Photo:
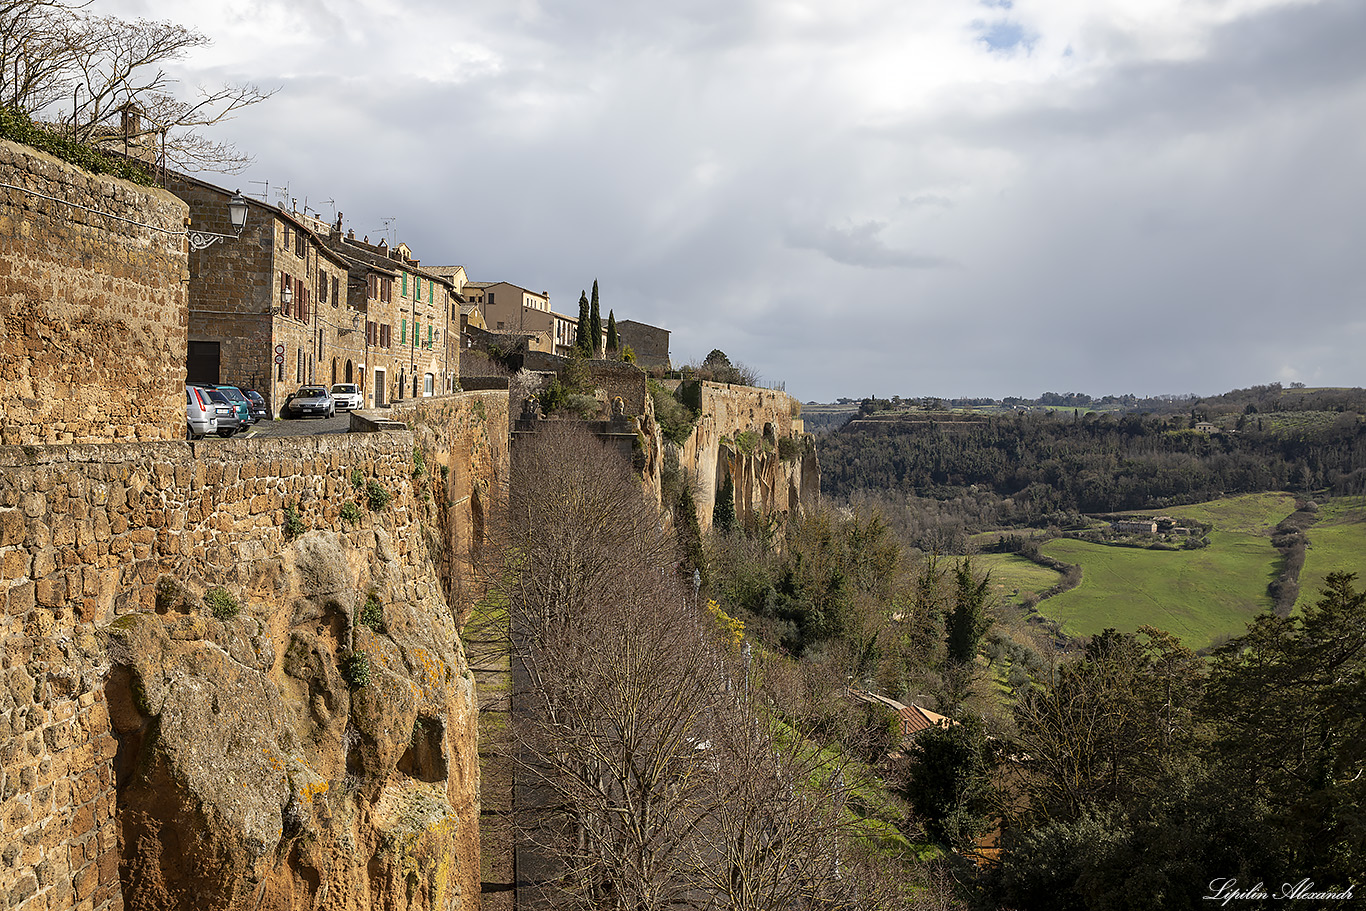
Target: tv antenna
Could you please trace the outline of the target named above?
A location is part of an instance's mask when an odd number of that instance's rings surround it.
[[[263,202],[269,203],[269,179],[265,180],[252,180],[248,182],[255,184],[262,185],[265,187],[264,188],[260,195]]]
[[[381,218],[381,220],[384,226],[383,230],[385,235],[389,240],[389,247],[396,246],[396,227],[397,217]]]

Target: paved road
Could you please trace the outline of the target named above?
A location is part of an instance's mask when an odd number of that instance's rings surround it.
[[[235,434],[234,439],[265,437],[288,437],[321,434],[347,433],[349,426],[349,414],[343,411],[332,418],[305,418],[273,420],[263,420],[254,425],[244,434]]]

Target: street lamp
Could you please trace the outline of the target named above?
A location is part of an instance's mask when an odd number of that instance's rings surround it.
[[[241,194],[239,189],[232,196],[228,204],[230,219],[235,235],[239,237],[244,228],[247,216],[248,206],[246,198]]]
[[[218,234],[213,232],[190,230],[186,232],[192,252],[202,250],[221,240],[240,237],[245,225],[248,211],[248,202],[238,189],[228,202],[229,216],[234,231],[232,235]]]

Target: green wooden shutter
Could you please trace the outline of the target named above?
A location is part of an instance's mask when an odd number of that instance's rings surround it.
[[[400,344],[406,344],[406,318],[402,318],[401,323]]]

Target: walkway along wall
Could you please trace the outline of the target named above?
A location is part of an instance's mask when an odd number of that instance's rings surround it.
[[[0,186],[0,424],[0,443],[9,445],[184,438],[184,392],[187,322],[185,204],[166,192],[105,176],[91,175],[30,147],[0,140],[0,183],[30,192]]]
[[[397,432],[292,439],[0,448],[0,733],[0,891],[12,909],[438,909],[479,907],[474,689],[414,494],[414,436]]]

